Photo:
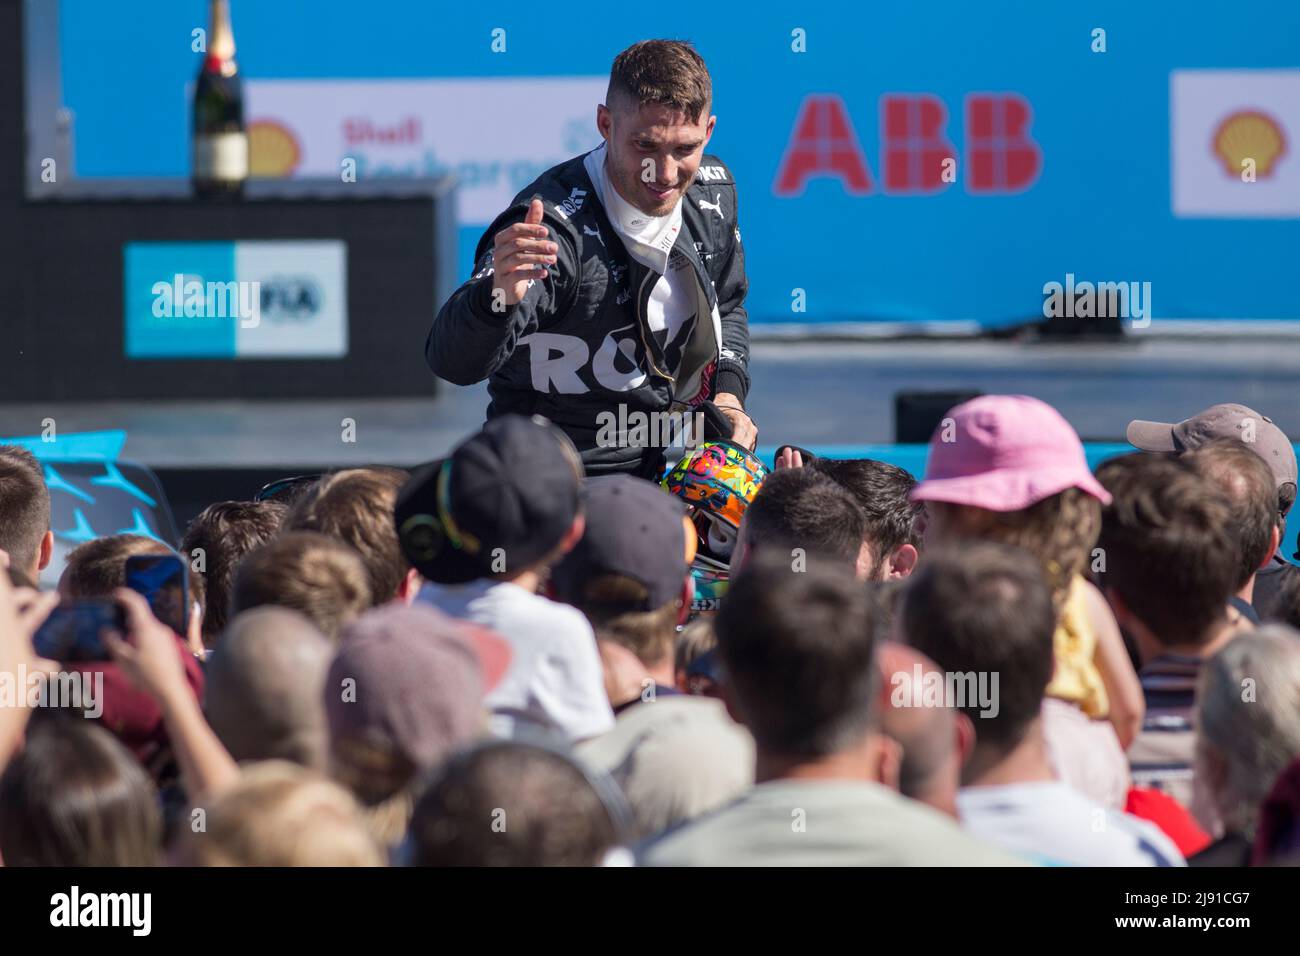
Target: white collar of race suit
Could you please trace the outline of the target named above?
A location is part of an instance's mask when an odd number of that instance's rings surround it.
[[[660,217],[649,216],[626,201],[617,191],[608,178],[605,167],[606,145],[602,145],[585,156],[584,165],[610,222],[632,257],[660,274],[666,274],[669,256],[682,227],[682,210],[680,200],[668,215]]]

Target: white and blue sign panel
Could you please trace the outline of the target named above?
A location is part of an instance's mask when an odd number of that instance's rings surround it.
[[[1291,279],[1300,238],[1300,3],[1260,2],[1246,15],[1220,0],[1188,0],[1175,6],[1099,0],[1085,5],[1006,0],[804,5],[722,0],[657,11],[651,24],[637,5],[546,11],[398,0],[369,8],[344,0],[286,3],[231,2],[256,165],[263,174],[337,178],[349,157],[361,176],[458,174],[461,275],[484,226],[541,168],[600,144],[594,118],[614,56],[635,41],[654,36],[690,38],[711,68],[718,125],[709,147],[736,175],[750,283],[749,310],[753,323],[865,322],[996,327],[1041,318],[1045,283],[1151,283],[1152,332],[1174,319],[1300,321]],[[130,19],[97,0],[61,0],[62,89],[75,121],[76,171],[86,177],[186,176],[189,163],[188,90],[199,64],[188,38],[207,18],[204,0],[133,0]]]
[[[348,355],[347,274],[346,244],[340,240],[315,241],[139,242],[124,245],[124,353],[130,359],[338,359]]]
[[[1300,85],[1300,70],[1178,70],[1171,77],[1171,136],[1174,214],[1181,217],[1300,219]]]

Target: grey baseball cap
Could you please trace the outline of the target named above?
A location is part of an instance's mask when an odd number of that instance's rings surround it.
[[[682,594],[684,581],[690,572],[687,554],[686,508],[682,501],[651,482],[625,474],[587,478],[583,488],[583,506],[586,522],[583,538],[551,571],[551,585],[556,599],[585,607],[584,588],[593,577],[603,574],[620,574],[643,584],[648,596],[640,606],[628,606],[625,610],[641,612],[655,610]]]
[[[1242,440],[1266,462],[1273,474],[1278,488],[1286,483],[1297,484],[1297,458],[1291,442],[1283,431],[1269,418],[1244,405],[1226,403],[1212,406],[1192,417],[1176,424],[1138,420],[1130,421],[1126,432],[1128,442],[1142,450],[1152,452],[1183,452],[1193,450],[1215,439],[1230,438]]]
[[[453,751],[477,738],[482,727],[483,668],[473,642],[456,621],[427,604],[391,602],[364,614],[343,628],[339,647],[326,677],[324,696],[326,716],[334,755],[376,777],[399,777],[436,766]],[[392,779],[390,790],[405,783],[403,779]]]

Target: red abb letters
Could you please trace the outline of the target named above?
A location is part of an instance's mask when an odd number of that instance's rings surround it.
[[[973,193],[1006,193],[1023,191],[1037,179],[1043,164],[1039,147],[1025,134],[1033,113],[1028,101],[1017,94],[971,94],[966,99],[967,189]]]
[[[967,191],[977,195],[1022,192],[1036,181],[1042,168],[1042,151],[1027,133],[1033,114],[1026,98],[1014,93],[968,94],[965,103],[966,160],[962,172]],[[947,111],[941,99],[931,94],[885,94],[880,102],[884,192],[891,194],[932,194],[946,189],[954,179],[943,175],[958,157],[956,147],[946,138]],[[789,197],[801,194],[810,178],[836,177],[851,196],[873,193],[872,175],[842,98],[833,94],[810,94],[803,101],[773,187],[775,195]]]
[[[774,191],[777,195],[798,195],[809,178],[827,175],[838,176],[849,194],[866,194],[872,192],[872,184],[866,161],[841,98],[836,95],[812,95],[805,98],[780,167]]]
[[[882,97],[882,147],[885,191],[893,193],[932,193],[948,187],[955,180],[951,177],[944,183],[944,160],[956,158],[956,149],[943,135],[948,113],[941,100],[933,95],[892,95]]]

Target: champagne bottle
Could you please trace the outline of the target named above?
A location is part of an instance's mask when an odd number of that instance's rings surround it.
[[[244,124],[242,84],[234,58],[235,46],[228,0],[210,0],[210,26],[206,55],[196,83],[193,111],[193,154],[192,177],[195,194],[201,198],[232,198],[240,196],[249,173],[249,144]]]

